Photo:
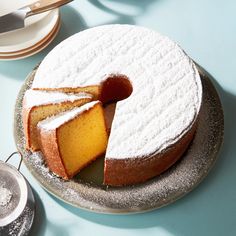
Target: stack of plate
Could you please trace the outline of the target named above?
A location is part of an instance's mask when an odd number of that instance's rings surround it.
[[[26,27],[21,29],[16,30],[11,32],[0,34],[0,60],[14,60],[27,57],[36,53],[40,51],[50,44],[57,34],[59,30],[60,26],[60,18],[59,9],[54,10],[50,11],[40,14],[26,18],[25,23]]]

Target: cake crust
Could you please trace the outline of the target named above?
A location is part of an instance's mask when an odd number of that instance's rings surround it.
[[[57,134],[56,130],[45,130],[41,129],[43,130],[38,130],[39,136],[38,134],[39,138],[40,148],[44,155],[45,160],[47,164],[47,165],[52,172],[65,179],[68,179],[69,177],[67,173],[62,159],[61,158],[60,150],[58,146]]]
[[[187,149],[193,138],[197,127],[197,122],[195,122],[190,131],[181,139],[176,143],[162,152],[155,155],[151,155],[143,158],[142,159],[138,158],[137,159],[133,158],[121,159],[111,159],[109,158],[105,159],[104,178],[104,184],[108,185],[117,186],[131,185],[144,182],[147,180],[152,178],[162,173],[179,160],[183,154]]]

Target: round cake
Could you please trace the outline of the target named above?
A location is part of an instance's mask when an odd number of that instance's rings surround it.
[[[194,63],[178,45],[167,37],[149,29],[130,25],[106,25],[89,29],[76,34],[59,44],[48,54],[40,65],[35,76],[32,86],[33,90],[53,90],[73,93],[86,92],[93,95],[93,100],[100,100],[104,105],[116,101],[115,112],[111,127],[108,143],[105,155],[104,183],[115,186],[139,183],[151,178],[163,172],[177,161],[186,150],[195,133],[202,97],[202,87],[200,77]]]

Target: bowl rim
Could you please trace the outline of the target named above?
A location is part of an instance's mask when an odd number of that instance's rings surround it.
[[[16,207],[10,214],[0,220],[0,227],[6,226],[7,225],[17,219],[21,214],[25,208],[26,204],[27,204],[28,194],[28,189],[26,181],[23,175],[13,166],[12,165],[2,161],[0,161],[0,168],[3,167],[5,171],[8,171],[15,179],[18,184],[20,191],[20,199],[17,206]],[[1,176],[1,171],[0,174]]]

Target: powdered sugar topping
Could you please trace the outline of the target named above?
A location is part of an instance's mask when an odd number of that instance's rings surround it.
[[[27,90],[24,97],[24,105],[27,109],[28,106],[29,108],[35,106],[51,104],[53,103],[54,104],[63,102],[68,101],[73,102],[82,99],[88,98],[92,98],[92,95],[85,93],[81,92],[81,93],[74,94],[70,94],[59,92],[33,90],[31,89],[29,90]]]
[[[98,103],[100,102],[98,101],[94,101],[89,103],[88,103],[81,106],[77,108],[64,112],[60,113],[57,115],[46,119],[38,123],[38,127],[41,129],[46,130],[50,130],[58,128],[61,125],[79,115],[85,111],[90,109]]]
[[[131,81],[133,88],[133,93],[125,100],[118,102],[116,108],[115,116],[113,121],[106,154],[106,158],[119,158],[142,157],[159,152],[178,141],[192,126],[196,120],[200,109],[202,96],[202,88],[199,74],[193,62],[178,45],[166,37],[146,28],[128,25],[108,25],[94,28],[84,31],[73,36],[63,42],[50,52],[41,64],[36,74],[33,84],[33,88],[57,88],[70,87],[74,88],[101,84],[110,74],[122,74],[127,76]]]

